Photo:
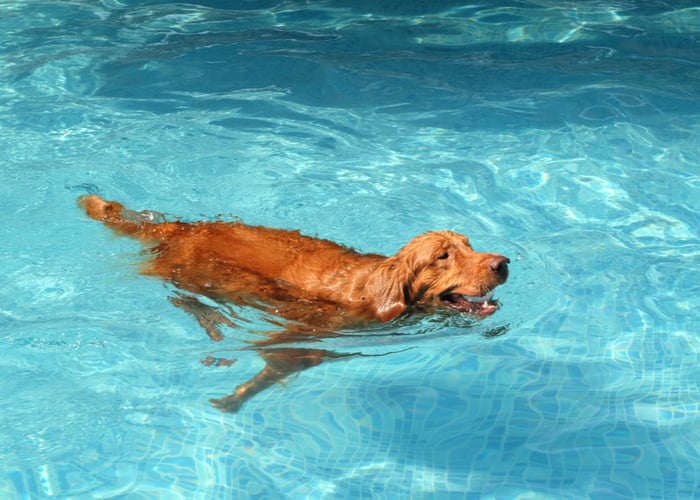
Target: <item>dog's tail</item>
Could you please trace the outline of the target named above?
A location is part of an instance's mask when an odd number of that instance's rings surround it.
[[[106,201],[96,195],[87,195],[79,198],[78,203],[92,219],[100,221],[119,234],[126,235],[145,241],[159,241],[173,229],[169,226],[177,223],[167,223],[164,216],[156,212],[147,211],[138,212],[127,209],[120,203],[115,201]]]

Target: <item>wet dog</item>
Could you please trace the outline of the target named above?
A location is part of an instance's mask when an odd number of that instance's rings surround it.
[[[79,202],[89,217],[102,222],[117,233],[135,238],[151,248],[152,257],[145,262],[141,272],[170,282],[181,290],[209,298],[219,304],[255,307],[281,318],[285,330],[272,333],[257,344],[266,363],[265,368],[249,381],[237,387],[233,394],[211,402],[224,411],[237,411],[246,400],[292,373],[320,364],[326,358],[339,356],[321,349],[291,348],[269,348],[288,342],[311,337],[331,336],[333,332],[374,322],[388,322],[411,312],[442,308],[482,318],[492,314],[500,307],[492,296],[495,288],[507,280],[509,259],[499,254],[475,252],[466,237],[450,231],[428,232],[411,240],[393,256],[360,253],[330,241],[306,236],[297,231],[246,225],[240,222],[213,221],[189,223],[168,220],[160,213],[148,211],[138,212],[127,209],[118,202],[106,201],[95,195],[80,197]],[[213,341],[222,340],[221,325],[234,326],[227,316],[189,294],[179,294],[170,301],[194,316]]]

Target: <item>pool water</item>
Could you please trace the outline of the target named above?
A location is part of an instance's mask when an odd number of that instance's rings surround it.
[[[423,498],[633,498],[700,496],[700,10],[694,1],[553,2],[546,0],[485,2],[259,1],[175,3],[125,0],[3,1],[0,5],[0,206],[4,218],[0,228],[0,498]],[[324,341],[316,347],[344,355],[256,395],[236,415],[218,412],[207,399],[226,395],[264,366],[257,352],[244,348],[268,323],[253,311],[236,311],[247,320],[214,344],[192,318],[169,304],[175,289],[138,274],[141,247],[86,218],[74,200],[87,192],[191,220],[239,217],[249,223],[296,229],[369,252],[393,253],[412,237],[430,229],[451,229],[468,235],[477,250],[500,252],[511,257],[511,279],[497,291],[503,308],[482,322],[446,315],[400,321]],[[231,366],[205,366],[208,356],[236,360]]]

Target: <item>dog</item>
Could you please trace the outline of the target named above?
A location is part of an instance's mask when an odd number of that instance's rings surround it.
[[[376,322],[385,323],[415,312],[429,313],[439,308],[481,318],[492,315],[500,306],[493,297],[494,289],[508,279],[510,259],[500,254],[475,252],[466,237],[451,231],[435,231],[416,236],[393,256],[361,253],[327,240],[306,236],[297,231],[247,225],[241,222],[207,221],[190,223],[169,220],[158,212],[128,210],[121,203],[105,200],[93,194],[79,198],[79,204],[90,218],[100,221],[118,234],[133,237],[148,246],[151,256],[142,266],[141,273],[167,281],[183,291],[170,299],[174,305],[193,315],[213,341],[222,340],[221,326],[236,326],[219,308],[207,305],[195,297],[201,295],[220,305],[251,306],[280,318],[281,331],[272,332],[254,345],[267,364],[262,371],[227,396],[209,401],[223,411],[236,412],[251,397],[291,374],[319,364],[326,359],[348,355],[320,349],[277,347],[285,343],[329,337],[344,329],[361,327]]]

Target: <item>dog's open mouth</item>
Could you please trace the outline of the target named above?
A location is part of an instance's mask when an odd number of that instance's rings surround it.
[[[484,295],[479,297],[470,296],[456,293],[443,293],[440,297],[440,301],[446,307],[464,313],[480,317],[488,316],[492,314],[498,309],[499,305],[498,301],[492,298],[493,290]]]

